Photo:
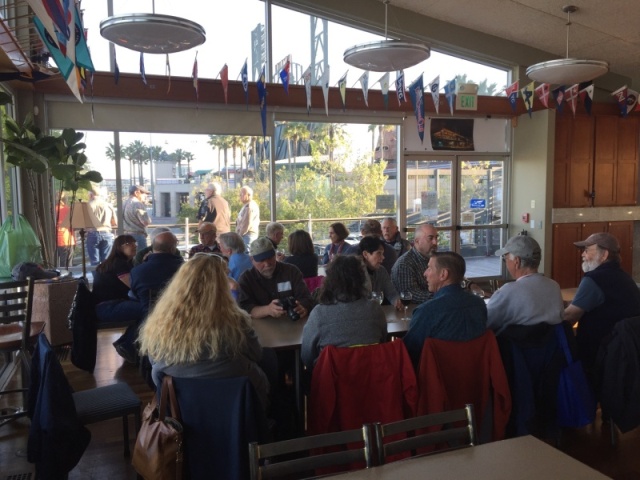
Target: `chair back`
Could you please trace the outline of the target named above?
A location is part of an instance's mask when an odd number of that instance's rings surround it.
[[[211,378],[182,378],[174,376],[173,383],[181,413],[184,432],[184,464],[190,478],[223,478],[227,480],[243,480],[249,477],[249,454],[247,446],[250,442],[261,442],[267,439],[266,418],[252,385],[247,377],[240,377],[219,379]]]
[[[376,441],[377,464],[382,465],[389,459],[403,452],[422,453],[429,453],[434,450],[422,451],[427,447],[438,447],[437,452],[472,446],[476,443],[475,421],[473,409],[473,405],[469,404],[464,407],[466,408],[416,417],[384,425],[379,423],[374,424]],[[398,439],[398,434],[405,434]]]
[[[4,341],[16,345],[15,341],[10,340],[19,338],[18,348],[8,345],[4,348],[0,347],[1,350],[15,351],[19,349],[26,352],[30,344],[31,320],[33,301],[33,278],[29,277],[26,280],[3,283],[0,290],[0,336],[10,335],[12,338],[3,338]]]
[[[310,293],[311,292],[312,293],[321,286],[323,282],[325,277],[321,275],[320,276],[310,277],[305,278],[303,279]]]
[[[505,430],[511,411],[511,398],[509,386],[495,337],[492,331],[488,330],[483,335],[470,341],[462,342],[446,341],[430,338],[425,341],[419,363],[418,380],[420,395],[418,406],[418,415],[435,413],[463,408],[467,404],[473,404],[477,415],[478,435],[481,441],[490,438],[497,440],[504,438]]]
[[[358,429],[310,436],[260,445],[255,442],[249,443],[251,480],[258,480],[283,477],[296,478],[305,478],[316,475],[316,469],[323,469],[340,466],[358,464],[368,468],[373,465],[373,425],[367,424]]]

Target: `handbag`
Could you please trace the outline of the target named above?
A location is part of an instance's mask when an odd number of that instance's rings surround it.
[[[132,460],[132,464],[137,473],[147,480],[181,480],[183,471],[183,429],[181,423],[181,417],[174,390],[171,376],[165,376],[162,383],[159,408],[155,394],[151,403],[145,407],[142,424],[136,440]],[[167,408],[167,401],[169,401],[171,416],[166,416]]]
[[[559,344],[563,350],[568,365],[560,373],[557,398],[557,422],[560,427],[580,428],[593,422],[595,418],[597,404],[592,389],[588,382],[580,361],[573,361],[562,324],[556,326],[556,336]]]

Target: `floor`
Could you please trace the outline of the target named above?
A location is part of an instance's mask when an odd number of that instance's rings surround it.
[[[617,433],[618,445],[611,447],[609,425],[603,425],[599,417],[593,425],[577,430],[565,430],[560,440],[560,449],[580,461],[617,480],[640,480],[640,428],[622,435]],[[130,464],[130,459],[124,458],[122,448],[122,430],[120,418],[88,426],[92,434],[92,440],[82,459],[69,476],[69,480],[82,479],[136,479],[136,474]],[[118,330],[100,330],[98,337],[98,356],[96,368],[92,375],[75,368],[63,350],[61,359],[66,374],[73,388],[81,390],[122,381],[127,382],[140,397],[144,405],[150,400],[152,393],[139,375],[136,367],[123,361],[110,344],[121,335]],[[33,465],[27,462],[26,453],[29,419],[23,418],[0,428],[0,480],[27,480],[35,478]],[[0,405],[11,404],[12,398],[3,399]],[[130,429],[134,429],[131,421]]]

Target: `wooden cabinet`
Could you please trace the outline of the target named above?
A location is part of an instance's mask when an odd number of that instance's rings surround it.
[[[621,265],[624,270],[631,275],[632,271],[633,239],[633,221],[622,221],[620,222],[601,222],[554,224],[553,231],[552,272],[552,278],[559,283],[561,288],[572,288],[578,285],[582,276],[581,261],[581,250],[575,247],[574,242],[583,240],[593,233],[602,232],[609,232],[617,238],[621,247]]]
[[[556,123],[554,174],[554,208],[597,206],[635,205],[637,196],[638,154],[638,145],[639,123],[637,117],[622,118],[612,115],[576,116],[575,119],[569,116],[558,116]],[[592,199],[592,191],[596,195]]]

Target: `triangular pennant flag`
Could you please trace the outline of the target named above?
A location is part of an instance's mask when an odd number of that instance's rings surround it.
[[[142,78],[143,84],[148,85],[145,72],[144,59],[143,54],[144,53],[140,52],[140,58],[139,62],[140,72]]]
[[[338,84],[338,88],[340,93],[343,109],[344,112],[346,109],[346,89],[347,79],[348,69],[343,76],[339,79]]]
[[[627,85],[625,85],[618,89],[611,94],[616,100],[620,110],[620,112],[623,116],[627,116],[627,100],[628,90]]]
[[[323,74],[322,81],[321,85],[325,103],[325,112],[328,117],[328,99],[329,95],[330,67],[328,64]]]
[[[169,58],[169,54],[166,54],[166,61],[165,72],[167,76],[168,80],[168,84],[167,93],[171,92],[170,91],[171,85],[171,70]]]
[[[579,88],[579,84],[575,84],[565,91],[565,101],[570,104],[573,115],[575,117],[576,110],[578,97]]]
[[[401,71],[396,72],[396,77],[395,86],[398,102],[400,106],[404,102],[406,102],[406,93],[404,74],[404,70],[399,70]]]
[[[248,109],[249,94],[248,93],[248,76],[247,63],[248,59],[245,59],[245,61],[240,73],[241,80],[243,88],[245,95],[246,104]]]
[[[534,82],[532,82],[523,88],[522,87],[521,92],[522,96],[525,107],[531,119],[532,116],[533,101],[534,87],[535,87]]]
[[[552,95],[555,101],[556,109],[559,113],[563,112],[564,99],[565,93],[565,89],[564,85],[552,90]]]
[[[583,87],[583,84],[580,84],[579,96],[588,114],[590,115],[593,101],[594,89],[594,85],[590,82]]]
[[[424,96],[423,75],[421,74],[409,87],[409,92],[417,123],[417,130],[422,144],[424,139],[425,120],[424,105]]]
[[[379,81],[383,98],[385,109],[388,109],[388,98],[389,86],[390,74],[387,72],[381,77]]]
[[[455,95],[456,83],[455,78],[445,84],[445,95],[448,101],[449,106],[451,115],[454,113]]]
[[[94,79],[95,77],[94,72],[91,72],[91,79],[90,83],[91,89],[91,118],[92,124],[95,124],[95,120],[94,101]]]
[[[197,61],[198,52],[196,52],[192,72],[192,77],[194,89],[195,90],[196,100],[197,102],[199,99],[199,92],[198,71],[198,59]]]
[[[225,103],[226,105],[228,102],[228,67],[226,63],[222,68],[220,72],[221,83],[223,88]]]
[[[440,87],[440,77],[438,74],[434,79],[429,85],[430,90],[436,113],[439,114],[439,103],[440,97],[439,93]]]
[[[114,83],[118,86],[120,73],[119,68],[115,54],[114,55]]]
[[[77,66],[84,68],[90,71],[95,71],[95,70],[88,47],[86,39],[86,33],[83,25],[82,18],[78,9],[77,4],[75,4],[73,9],[75,24],[75,62]]]
[[[262,126],[263,134],[263,138],[266,137],[266,113],[267,104],[266,100],[267,94],[266,89],[266,85],[265,66],[263,65],[262,71],[260,76],[256,84],[257,86],[258,96],[260,104],[260,110]]]
[[[516,113],[517,111],[517,100],[519,88],[519,81],[516,81],[505,89],[506,95],[509,101],[513,112]]]
[[[629,88],[628,90],[627,97],[627,113],[633,112],[638,103],[638,92]]]
[[[305,88],[306,98],[306,104],[308,113],[310,112],[311,106],[311,67],[309,66],[302,75],[303,80]]]
[[[534,90],[538,98],[545,108],[548,108],[548,104],[550,89],[550,84],[548,83],[543,83],[534,89],[536,90]]]
[[[360,84],[362,89],[364,102],[367,107],[368,107],[368,101],[369,79],[369,71],[365,71],[361,76],[359,79]]]
[[[67,57],[67,44],[72,37],[68,20],[71,16],[69,10],[70,2],[34,0],[26,0],[38,19],[43,30],[49,34],[49,39],[42,38],[48,49],[48,44],[54,45],[56,50],[60,51],[62,56]]]
[[[291,55],[290,55],[286,57],[286,59],[285,63],[279,74],[284,87],[285,92],[288,96],[289,92],[288,92],[290,77],[290,67],[291,63],[290,61]]]

